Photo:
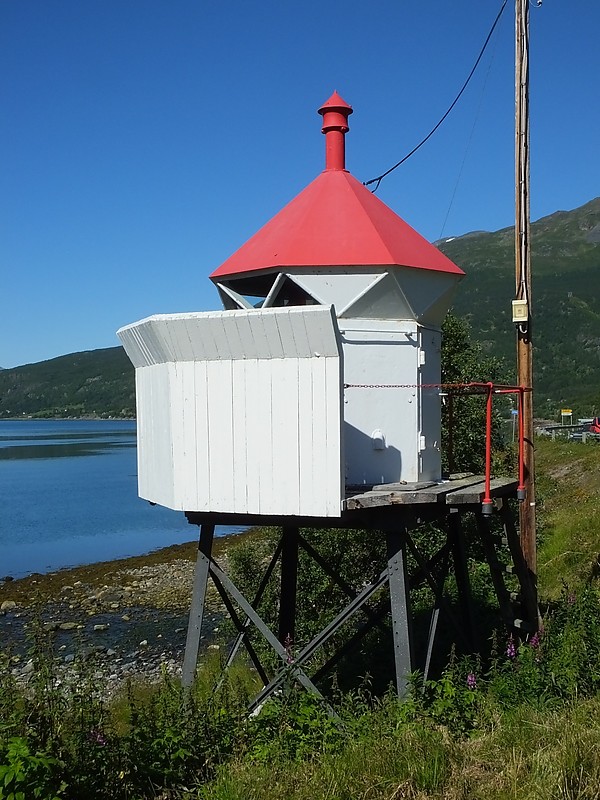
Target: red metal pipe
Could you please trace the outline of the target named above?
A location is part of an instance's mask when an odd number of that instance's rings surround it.
[[[353,109],[335,92],[329,99],[317,112],[323,116],[322,132],[326,137],[326,170],[345,170],[345,134],[349,131],[348,118]]]
[[[326,170],[345,170],[345,135],[342,130],[330,129],[326,131]]]
[[[482,513],[486,515],[491,515],[493,508],[493,502],[491,496],[491,452],[492,446],[491,442],[492,436],[492,413],[493,395],[494,385],[490,381],[487,385],[486,416],[486,441],[485,464],[485,488],[484,497],[482,501]]]

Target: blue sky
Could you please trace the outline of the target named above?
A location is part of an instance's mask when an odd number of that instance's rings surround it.
[[[466,77],[500,7],[500,0],[430,0],[426,3],[380,0],[369,4],[348,0],[305,0],[301,3],[182,0],[1,0],[0,5],[0,183],[0,366],[9,367],[77,351],[117,345],[116,328],[150,314],[218,308],[220,303],[207,275],[323,169],[324,143],[316,110],[335,88],[355,108],[347,141],[347,167],[361,181],[375,177],[405,155],[438,120]],[[475,77],[456,109],[428,144],[382,183],[378,196],[430,240],[481,229],[494,230],[512,224],[514,210],[514,4],[511,0]],[[545,0],[541,8],[531,7],[531,72],[532,218],[580,205],[600,194],[598,77],[599,0]]]

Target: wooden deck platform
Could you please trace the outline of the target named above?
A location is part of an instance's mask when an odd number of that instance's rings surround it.
[[[485,491],[484,475],[468,475],[461,473],[439,483],[399,484],[387,484],[370,487],[348,487],[340,517],[303,517],[260,514],[240,514],[220,512],[186,512],[187,521],[194,525],[210,524],[221,525],[274,526],[297,525],[301,527],[362,528],[362,527],[387,529],[414,517],[421,521],[437,519],[446,515],[452,507],[460,507],[474,511],[479,510]],[[491,497],[516,498],[517,480],[510,478],[494,478],[491,482]]]
[[[350,493],[345,500],[344,509],[349,511],[353,510],[402,505],[403,506],[430,504],[439,504],[451,506],[475,505],[482,502],[485,492],[485,482],[483,476],[470,475],[451,479],[438,483],[406,484],[390,484],[376,486],[365,492]],[[519,481],[509,478],[494,478],[491,482],[491,497],[510,497],[516,490]]]

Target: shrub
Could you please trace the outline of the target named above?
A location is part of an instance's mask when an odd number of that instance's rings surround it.
[[[66,784],[61,779],[60,774],[63,766],[60,761],[41,751],[33,752],[26,738],[13,736],[4,745],[0,744],[0,800],[60,800],[64,795]]]
[[[321,753],[330,751],[344,738],[340,719],[333,716],[330,708],[317,697],[302,690],[291,688],[282,695],[268,701],[256,716],[252,717],[248,722],[247,729],[249,757],[258,761],[271,762],[278,760],[296,760],[316,756]]]

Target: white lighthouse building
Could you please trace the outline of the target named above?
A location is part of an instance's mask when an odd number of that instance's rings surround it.
[[[142,498],[182,511],[312,517],[340,517],[348,490],[389,483],[441,480],[439,383],[440,375],[441,324],[463,272],[346,171],[344,146],[351,109],[336,92],[321,108],[326,146],[326,169],[211,275],[224,304],[224,311],[154,316],[123,328],[117,332],[136,370],[139,493]]]

